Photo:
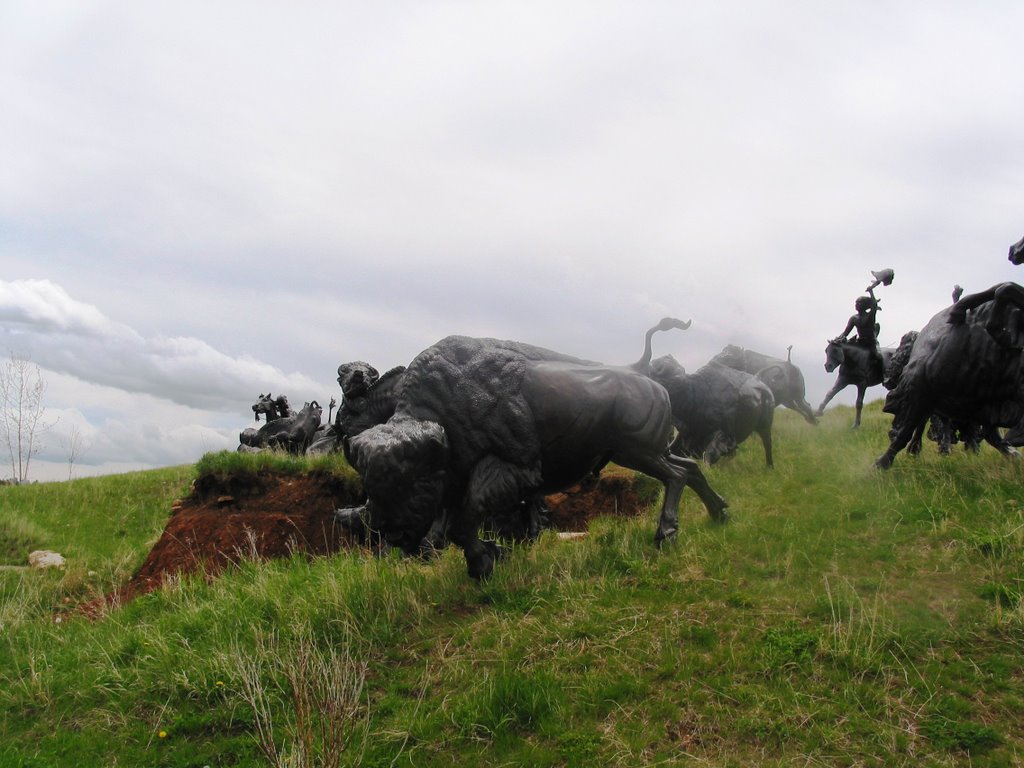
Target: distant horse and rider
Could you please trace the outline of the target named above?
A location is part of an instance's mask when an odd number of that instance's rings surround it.
[[[883,383],[887,362],[895,350],[889,348],[880,349],[877,341],[880,328],[876,318],[880,305],[874,294],[874,288],[880,285],[891,285],[894,275],[892,268],[872,272],[873,281],[866,289],[867,295],[859,296],[855,302],[856,313],[850,317],[843,332],[829,341],[825,351],[826,356],[825,369],[828,373],[839,370],[836,382],[826,395],[816,411],[818,417],[822,416],[824,409],[833,397],[848,386],[855,386],[857,390],[855,421],[853,427],[860,427],[864,395],[867,388]],[[851,339],[847,338],[854,330],[857,334]]]

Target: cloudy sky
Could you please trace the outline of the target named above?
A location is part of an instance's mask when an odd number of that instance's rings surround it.
[[[77,429],[88,445],[73,467],[75,476],[192,462],[209,450],[234,449],[258,393],[283,391],[293,403],[339,395],[334,372],[340,362],[365,359],[384,371],[450,333],[513,338],[591,359],[627,364],[640,355],[644,330],[666,314],[694,321],[689,331],[659,335],[655,348],[695,370],[728,342],[782,356],[790,344],[816,405],[833,381],[822,369],[824,341],[841,331],[873,269],[894,268],[894,285],[880,289],[882,344],[894,343],[945,305],[955,282],[971,291],[1020,276],[1006,260],[1007,247],[1024,233],[1024,74],[1020,50],[1024,5],[1018,2],[599,2],[145,2],[0,2],[0,353],[31,357],[45,377],[47,416],[55,421],[31,470],[32,479],[67,478],[66,437]]]

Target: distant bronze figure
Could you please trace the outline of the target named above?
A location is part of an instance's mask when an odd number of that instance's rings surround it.
[[[349,448],[367,494],[365,513],[370,528],[383,534],[389,543],[414,554],[439,515],[449,514],[448,537],[463,549],[470,576],[480,579],[489,576],[501,548],[478,537],[481,521],[487,516],[519,516],[522,504],[539,494],[563,490],[598,472],[608,461],[652,476],[664,482],[665,493],[655,541],[675,538],[681,494],[687,485],[696,491],[713,519],[726,520],[726,502],[710,487],[697,462],[674,455],[668,450],[673,434],[671,405],[667,391],[649,377],[653,332],[687,325],[668,319],[648,331],[644,356],[633,366],[606,366],[519,342],[450,336],[421,352],[404,372],[393,417],[351,439]]]
[[[877,313],[880,309],[880,305],[874,294],[874,288],[880,285],[890,285],[895,277],[892,268],[871,272],[874,279],[866,288],[867,295],[858,297],[855,302],[856,314],[850,317],[843,332],[829,342],[826,348],[825,370],[830,373],[838,368],[839,372],[836,382],[818,407],[816,415],[821,417],[828,402],[840,391],[851,384],[857,388],[856,413],[853,428],[860,427],[864,395],[867,388],[883,383],[887,358],[893,350],[880,350],[878,343],[880,327],[877,321]],[[855,329],[857,333],[853,339],[847,339]]]
[[[251,406],[254,413],[255,421],[259,421],[260,414],[264,414],[267,422],[273,421],[280,418],[285,418],[293,415],[286,396],[281,394],[275,399],[269,391],[266,395],[260,394],[256,403]]]
[[[266,448],[279,448],[293,454],[301,455],[307,450],[321,422],[322,410],[316,400],[305,404],[300,411],[289,416],[270,420],[258,430],[249,428],[240,433],[240,442],[239,451],[248,452],[256,451]]]

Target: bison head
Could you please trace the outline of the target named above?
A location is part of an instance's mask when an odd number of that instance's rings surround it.
[[[367,496],[368,525],[383,534],[389,543],[409,553],[417,553],[434,520],[443,513],[448,460],[448,442],[443,428],[435,422],[412,419],[394,419],[370,428],[353,438],[350,443],[353,465],[361,477]]]
[[[724,347],[722,351],[715,356],[716,360],[720,363],[727,366],[741,369],[744,364],[744,349],[738,346],[729,344]]]
[[[670,392],[686,385],[687,381],[684,367],[671,355],[666,355],[655,359],[651,362],[649,377],[663,386]]]
[[[360,361],[355,361],[339,365],[337,380],[346,399],[351,400],[365,395],[367,390],[379,379],[379,373],[375,368],[367,363]]]

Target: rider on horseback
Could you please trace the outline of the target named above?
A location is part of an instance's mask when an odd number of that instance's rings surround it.
[[[878,342],[878,336],[880,327],[876,320],[877,313],[880,309],[879,301],[874,297],[873,285],[868,287],[867,291],[869,295],[858,297],[855,302],[855,307],[857,314],[851,316],[844,330],[834,341],[852,343],[869,351],[879,370],[882,370],[883,361]],[[854,329],[858,334],[852,339],[847,338]]]

